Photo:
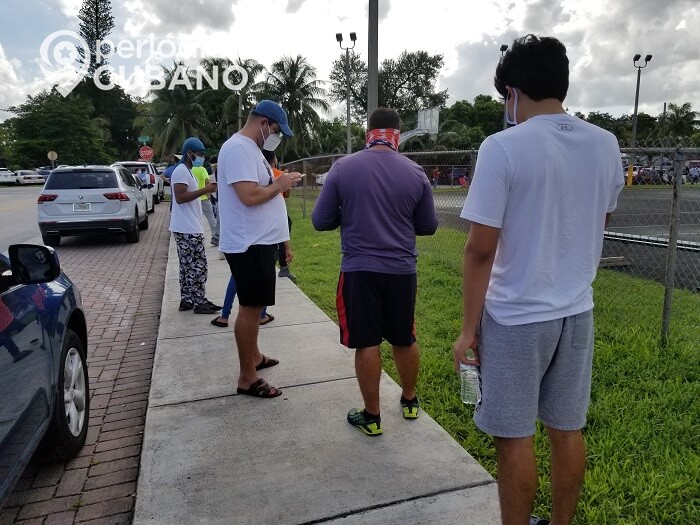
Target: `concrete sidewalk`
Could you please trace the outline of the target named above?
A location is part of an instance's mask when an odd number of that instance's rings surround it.
[[[277,304],[269,309],[276,319],[260,329],[261,351],[280,360],[280,365],[260,372],[262,377],[283,390],[283,395],[269,401],[236,394],[238,362],[232,330],[211,326],[212,316],[179,311],[178,259],[171,239],[160,325],[146,422],[134,520],[133,524],[306,524],[310,523],[443,524],[487,524],[500,522],[495,480],[426,413],[413,422],[402,419],[399,405],[400,387],[384,373],[381,381],[383,437],[369,438],[345,422],[347,410],[362,403],[354,372],[353,352],[338,344],[338,327],[287,278],[277,279]],[[221,305],[230,274],[226,261],[218,260],[216,248],[208,247],[209,274],[207,288],[209,300]],[[237,300],[231,318],[231,326],[237,310]]]

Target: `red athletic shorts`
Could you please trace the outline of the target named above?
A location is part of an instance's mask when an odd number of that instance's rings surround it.
[[[409,346],[416,341],[414,315],[417,284],[417,274],[392,274],[364,271],[341,272],[339,277],[336,301],[340,330],[340,343],[349,348],[361,348],[379,345],[384,338],[393,346]]]

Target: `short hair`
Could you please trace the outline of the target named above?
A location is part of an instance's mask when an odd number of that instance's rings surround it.
[[[267,119],[270,125],[278,123],[276,121],[271,118],[266,116],[259,113],[251,112],[248,117],[247,122],[253,121],[254,120],[258,120]]]
[[[566,55],[566,48],[560,41],[552,37],[538,37],[532,34],[516,39],[511,47],[503,56],[499,62],[494,79],[494,84],[499,94],[505,98],[507,94],[506,86],[519,89],[532,100],[539,101],[550,98],[555,98],[561,102],[565,99],[569,84],[569,61]]]
[[[395,129],[400,129],[401,123],[400,117],[397,111],[393,109],[384,107],[379,107],[370,114],[368,121],[368,129],[384,129],[388,128]]]

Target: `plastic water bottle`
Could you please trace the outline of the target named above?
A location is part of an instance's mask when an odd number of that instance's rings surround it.
[[[473,365],[467,365],[460,363],[461,381],[461,398],[463,403],[469,405],[475,405],[481,400],[481,393],[478,368]]]

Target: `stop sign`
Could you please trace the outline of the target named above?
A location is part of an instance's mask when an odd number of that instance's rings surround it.
[[[152,148],[148,146],[144,146],[139,149],[139,154],[142,159],[149,161],[153,158],[154,154],[154,152]]]

